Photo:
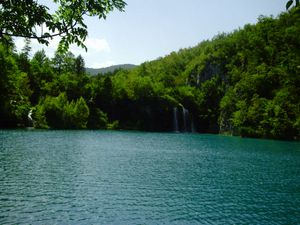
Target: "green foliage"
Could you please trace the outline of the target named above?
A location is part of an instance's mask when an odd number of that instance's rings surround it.
[[[7,127],[26,126],[28,122],[27,115],[30,109],[30,105],[29,98],[31,94],[28,83],[28,79],[27,74],[19,70],[17,65],[16,60],[12,55],[11,50],[7,48],[0,44],[0,126]]]
[[[85,101],[81,96],[77,101],[76,100],[75,106],[73,110],[74,121],[71,121],[74,123],[71,123],[71,127],[73,126],[76,128],[82,128],[80,129],[86,128],[87,122],[88,122],[89,114],[89,109]]]
[[[36,128],[45,129],[49,128],[48,124],[47,123],[47,119],[46,119],[44,106],[41,104],[40,104],[36,106],[33,114],[34,122],[34,127]]]
[[[113,121],[113,122],[108,124],[107,127],[107,129],[112,130],[120,129],[119,128],[119,121]]]
[[[85,73],[85,63],[83,58],[80,54],[78,57],[76,57],[74,64],[75,69],[75,73],[78,75],[81,75]]]
[[[289,0],[286,4],[286,9],[288,10],[293,4],[295,1],[295,6],[298,7],[299,5],[299,0]]]
[[[86,128],[89,116],[89,109],[85,101],[81,96],[77,101],[73,101],[69,102],[67,98],[65,93],[61,93],[58,97],[52,97],[48,96],[42,101],[40,103],[37,108],[34,119],[36,122],[36,126],[41,128],[49,126],[50,128],[67,129],[81,129]]]
[[[84,22],[84,17],[89,16],[97,16],[99,19],[106,18],[107,14],[115,8],[122,12],[126,4],[123,0],[111,0],[101,1],[87,0],[83,1],[63,0],[53,0],[57,5],[57,10],[53,13],[51,13],[48,7],[39,3],[34,0],[9,0],[0,2],[0,40],[3,41],[12,36],[17,37],[22,37],[36,39],[41,43],[48,45],[51,39],[56,36],[60,36],[61,40],[58,48],[60,52],[66,52],[68,49],[70,44],[74,43],[86,49],[84,42],[88,34],[86,25]],[[48,32],[43,32],[43,27],[47,28]],[[36,29],[37,27],[41,27],[41,29]]]
[[[93,129],[106,129],[108,125],[108,119],[107,114],[102,111],[98,108],[91,108],[90,112],[90,116],[88,122],[88,128]]]
[[[300,49],[300,15],[297,6],[277,18],[261,17],[256,25],[247,25],[242,29],[226,34],[221,34],[190,49],[182,49],[167,56],[150,62],[146,62],[130,70],[120,69],[114,72],[91,77],[84,72],[84,59],[80,56],[76,57],[70,52],[56,53],[53,59],[48,59],[44,51],[36,52],[31,61],[27,56],[28,49],[19,54],[14,54],[11,47],[0,46],[0,119],[0,127],[28,126],[28,111],[33,108],[33,125],[38,128],[81,129],[134,129],[154,131],[173,131],[174,111],[178,111],[178,122],[183,124],[185,120],[192,122],[198,132],[222,133],[252,137],[287,139],[300,139]]]

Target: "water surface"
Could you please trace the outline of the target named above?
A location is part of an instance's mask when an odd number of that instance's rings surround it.
[[[12,131],[0,131],[0,224],[297,224],[300,220],[300,143],[237,138],[212,135],[161,133],[97,131]]]

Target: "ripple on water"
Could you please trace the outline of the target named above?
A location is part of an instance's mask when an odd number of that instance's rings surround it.
[[[297,224],[300,220],[300,144],[293,142],[279,142],[204,135],[166,134],[130,132],[70,131],[26,132],[22,131],[0,131],[0,224],[147,224]]]

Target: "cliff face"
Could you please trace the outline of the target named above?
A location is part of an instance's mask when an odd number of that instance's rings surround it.
[[[282,138],[295,139],[299,138],[300,104],[296,93],[300,93],[300,50],[300,41],[299,37],[300,29],[300,10],[296,8],[291,11],[283,14],[276,18],[261,17],[256,25],[247,25],[242,29],[229,34],[216,37],[211,42],[199,44],[198,55],[187,64],[185,74],[188,78],[188,84],[198,89],[201,95],[198,101],[198,124],[205,132],[215,132],[217,126],[219,132],[254,137]]]

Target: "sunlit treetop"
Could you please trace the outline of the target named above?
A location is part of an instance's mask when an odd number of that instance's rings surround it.
[[[126,3],[122,0],[52,0],[57,5],[57,9],[53,14],[48,7],[39,3],[38,0],[2,0],[0,3],[0,41],[8,40],[12,37],[21,37],[35,39],[40,43],[48,45],[50,40],[57,36],[62,37],[57,50],[64,52],[68,50],[70,44],[74,43],[87,50],[84,42],[88,34],[86,25],[84,22],[84,16],[96,16],[100,19],[105,19],[108,13],[115,9],[123,11],[126,5]]]

